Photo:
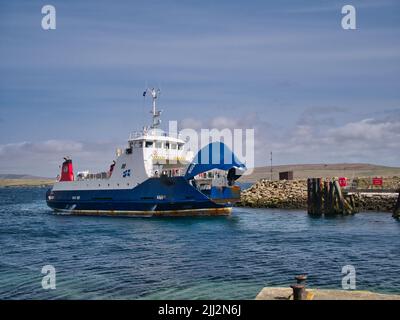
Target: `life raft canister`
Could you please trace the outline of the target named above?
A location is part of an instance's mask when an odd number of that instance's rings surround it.
[[[61,176],[60,180],[58,181],[74,181],[74,177],[72,161],[71,159],[65,159],[65,160],[62,165]]]

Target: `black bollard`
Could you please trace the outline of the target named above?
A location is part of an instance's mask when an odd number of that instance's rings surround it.
[[[302,274],[304,275],[299,275],[295,277],[295,279],[297,282],[297,284],[303,284],[305,286],[306,281],[307,279],[307,275],[306,275]]]
[[[295,284],[290,286],[293,290],[293,299],[296,300],[304,300],[305,296],[305,286],[302,284]]]

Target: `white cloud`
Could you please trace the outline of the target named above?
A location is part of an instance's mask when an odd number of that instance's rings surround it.
[[[106,170],[108,165],[114,157],[114,151],[117,146],[116,142],[97,142],[93,143],[67,140],[48,140],[37,142],[23,142],[0,145],[0,173],[7,173],[31,174],[39,176],[53,177],[57,175],[59,170],[59,165],[63,162],[63,157],[68,156],[73,158],[75,170],[89,169],[95,171],[102,171]]]
[[[360,121],[348,123],[341,127],[329,130],[329,134],[330,134],[338,141],[345,141],[349,140],[354,141],[359,141],[383,143],[385,144],[393,140],[397,141],[400,137],[400,121],[392,121],[380,122],[373,119],[364,119]]]
[[[255,113],[242,117],[218,117],[210,119],[186,119],[181,122],[181,128],[203,129],[255,129],[255,150],[256,166],[267,165],[269,160],[269,152],[274,151],[274,164],[306,163],[365,162],[395,166],[399,164],[400,136],[400,117],[394,117],[388,118],[385,113],[379,118],[370,118],[347,122],[337,126],[334,121],[330,124],[316,125],[310,124],[306,121],[303,125],[299,120],[293,129],[280,130],[263,120]],[[105,171],[114,157],[115,148],[124,144],[120,141],[87,142],[67,140],[48,140],[37,142],[21,142],[0,145],[0,173],[22,173],[53,177],[57,175],[63,156],[69,156],[73,158],[75,170]]]
[[[196,130],[203,129],[210,129],[215,128],[220,130],[225,128],[232,129],[242,129],[255,128],[259,127],[268,126],[268,123],[261,119],[258,113],[251,112],[244,115],[224,116],[208,117],[204,117],[200,119],[188,118],[182,120],[180,124],[181,124],[181,128],[188,128]],[[229,108],[221,108],[221,110],[229,110]]]
[[[267,164],[270,150],[274,152],[274,160],[277,164],[298,163],[324,163],[347,162],[366,162],[398,166],[400,158],[400,117],[389,118],[382,114],[381,118],[370,118],[353,121],[342,122],[337,126],[336,116],[343,115],[343,109],[334,107],[324,108],[313,108],[307,110],[299,118],[295,126],[290,129],[283,129],[278,126],[263,121],[255,113],[241,118],[219,117],[212,119],[196,120],[196,126],[192,129],[207,128],[215,128],[219,129],[228,128],[232,129],[237,128],[255,128],[255,144],[256,166],[262,166]]]
[[[15,155],[22,155],[30,153],[42,153],[40,154],[49,153],[61,153],[77,152],[82,151],[83,145],[79,142],[64,140],[47,140],[39,143],[27,142],[14,143],[10,144],[0,145],[0,157],[4,156]]]
[[[291,132],[272,144],[278,155],[284,159],[284,162],[300,162],[304,163],[311,162],[368,162],[380,164],[394,165],[398,165],[399,161],[400,139],[400,120],[386,121],[375,119],[362,119],[362,120],[346,123],[340,126],[332,127],[325,127],[321,130],[318,126],[314,127],[310,125],[299,125]]]
[[[183,119],[180,123],[180,128],[183,129],[187,128],[197,130],[201,129],[203,125],[203,123],[201,120],[192,118],[185,118],[187,119]]]

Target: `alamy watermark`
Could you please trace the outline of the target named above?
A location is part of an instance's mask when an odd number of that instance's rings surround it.
[[[210,129],[204,129],[196,130],[192,128],[184,128],[178,131],[178,125],[177,121],[169,121],[168,135],[174,137],[178,137],[186,142],[190,150],[200,150],[206,148],[212,148],[212,150],[207,150],[201,153],[200,159],[195,159],[195,161],[204,164],[217,164],[221,163],[226,164],[233,164],[233,162],[238,160],[246,166],[247,170],[244,174],[251,174],[254,167],[255,159],[255,144],[254,146],[255,136],[254,129],[252,128],[243,129],[239,128],[229,129],[231,128],[218,129],[214,128]],[[213,143],[222,141],[225,147],[222,153],[219,149],[221,145]],[[172,160],[168,160],[170,164]]]
[[[41,12],[41,13],[45,15],[45,16],[42,17],[41,24],[43,30],[55,30],[56,28],[56,10],[54,6],[52,5],[46,5],[42,7]]]
[[[344,6],[343,6],[341,11],[345,16],[342,17],[341,24],[343,29],[346,30],[355,30],[356,28],[356,10],[354,6],[352,5],[346,5]]]
[[[56,30],[56,8],[52,5],[48,4],[41,7],[41,12],[44,16],[42,17],[41,24],[43,30]],[[341,20],[341,25],[344,30],[356,30],[356,8],[352,5],[348,4],[341,7],[341,13],[344,15]]]
[[[43,289],[45,290],[54,289],[52,290],[56,289],[56,271],[54,266],[52,265],[45,265],[44,267],[43,265],[41,272],[44,276],[42,279],[41,284]]]
[[[356,288],[356,270],[354,266],[352,265],[346,265],[342,267],[342,274],[344,275],[342,278],[342,289],[347,290],[355,290]]]

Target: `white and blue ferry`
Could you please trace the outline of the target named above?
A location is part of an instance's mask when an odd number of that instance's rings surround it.
[[[201,149],[195,157],[192,151],[186,149],[185,142],[178,136],[174,137],[159,129],[161,111],[157,111],[156,104],[160,91],[153,88],[145,90],[144,95],[149,92],[152,97],[152,125],[130,135],[127,146],[124,150],[118,149],[116,157],[108,172],[92,173],[88,171],[78,172],[75,177],[72,159],[66,158],[61,168],[61,174],[52,188],[47,191],[46,198],[48,206],[58,212],[82,215],[140,216],[165,216],[230,215],[233,203],[240,199],[240,187],[235,185],[235,181],[246,168],[223,142],[214,142]]]

